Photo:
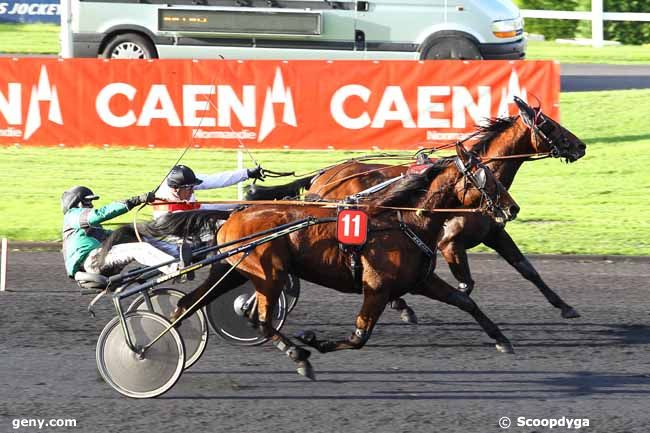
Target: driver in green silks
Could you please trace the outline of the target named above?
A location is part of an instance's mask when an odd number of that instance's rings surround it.
[[[75,186],[65,191],[61,198],[61,205],[64,215],[62,231],[63,245],[63,253],[67,275],[72,278],[79,271],[109,275],[118,272],[131,261],[136,261],[146,266],[155,266],[175,258],[147,243],[141,242],[135,242],[115,245],[106,253],[103,264],[98,264],[98,256],[101,251],[101,243],[112,232],[103,228],[101,223],[126,213],[138,205],[153,202],[155,198],[154,193],[150,192],[119,201],[115,201],[99,208],[94,208],[92,201],[99,199],[90,189],[84,186]],[[173,263],[159,268],[164,273],[171,273],[177,270],[178,264]]]

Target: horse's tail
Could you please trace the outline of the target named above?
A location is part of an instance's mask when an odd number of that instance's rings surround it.
[[[227,219],[230,213],[229,211],[217,210],[198,210],[194,211],[186,211],[167,214],[155,220],[148,222],[143,228],[142,234],[145,236],[156,237],[175,236],[181,238],[185,238],[208,230],[212,231],[216,231],[219,221]]]
[[[218,210],[198,210],[196,211],[190,211],[171,213],[154,220],[137,224],[137,235],[133,224],[126,224],[116,229],[102,242],[100,252],[97,257],[97,266],[101,269],[104,265],[107,254],[114,245],[131,242],[139,242],[143,237],[158,238],[173,236],[180,238],[186,238],[196,234],[199,234],[206,230],[216,231],[219,221],[228,218],[230,212]]]
[[[286,184],[268,187],[255,184],[250,185],[247,189],[245,199],[248,200],[265,200],[282,199],[290,197],[295,197],[299,196],[303,189],[308,189],[314,176],[301,178]]]
[[[114,245],[131,242],[135,242],[138,240],[134,228],[132,224],[125,224],[112,231],[108,237],[102,241],[100,251],[96,258],[97,263],[96,264],[98,269],[103,269],[107,254]],[[139,226],[137,230],[140,230]]]

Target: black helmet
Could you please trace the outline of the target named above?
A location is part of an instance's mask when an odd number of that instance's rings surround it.
[[[90,189],[84,186],[76,186],[67,190],[62,194],[61,203],[62,210],[64,214],[72,208],[79,207],[80,204],[85,207],[89,207],[93,200],[99,199],[99,196],[95,195]]]
[[[199,185],[203,180],[197,179],[192,169],[184,165],[175,165],[170,172],[167,178],[167,185],[172,188],[179,188]]]

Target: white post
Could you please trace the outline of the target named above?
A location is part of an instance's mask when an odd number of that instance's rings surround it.
[[[60,58],[71,58],[73,50],[72,49],[72,0],[60,0],[60,7],[61,24],[60,35]]]
[[[0,271],[0,291],[5,291],[6,287],[7,260],[7,251],[8,247],[7,242],[7,238],[2,238],[1,245]]]
[[[242,150],[238,150],[237,153],[237,166],[239,170],[244,169],[244,154]],[[243,183],[241,182],[240,181],[237,185],[238,196],[237,200],[243,200],[244,195],[243,190]]]
[[[599,48],[604,46],[604,19],[603,0],[592,0],[592,47]]]

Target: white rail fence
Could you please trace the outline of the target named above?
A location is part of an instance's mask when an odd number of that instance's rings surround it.
[[[605,12],[603,8],[603,0],[592,0],[591,11],[574,11],[536,10],[524,9],[521,11],[524,18],[558,19],[581,20],[587,20],[592,22],[592,47],[602,47],[604,44],[604,21],[627,21],[650,22],[650,13],[632,13],[610,12]]]

